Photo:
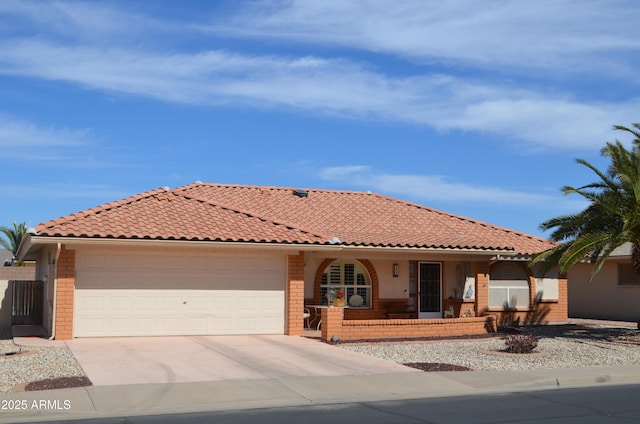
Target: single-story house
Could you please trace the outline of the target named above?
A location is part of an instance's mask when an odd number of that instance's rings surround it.
[[[551,274],[543,275],[526,265],[530,255],[553,246],[548,240],[370,192],[363,192],[197,183],[174,189],[160,188],[37,225],[20,246],[19,258],[37,260],[36,278],[45,282],[43,325],[56,340],[77,337],[252,334],[303,334],[305,308],[320,314],[312,325],[322,318],[322,338],[363,339],[386,337],[406,337],[483,332],[495,327],[495,322],[567,322],[566,278]],[[345,307],[334,307],[334,293],[344,293]]]
[[[640,278],[633,270],[631,262],[631,244],[625,244],[613,251],[599,272],[591,280],[591,274],[595,266],[586,260],[577,264],[568,271],[569,299],[569,316],[579,318],[586,318],[630,321],[635,322],[640,321]]]

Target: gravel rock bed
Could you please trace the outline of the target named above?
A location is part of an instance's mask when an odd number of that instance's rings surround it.
[[[40,347],[36,348],[16,346],[8,331],[0,330],[0,353],[20,351],[34,353],[5,356],[0,356],[0,393],[10,393],[15,385],[62,377],[86,377],[84,372],[70,351],[67,347]]]
[[[392,342],[355,344],[338,344],[341,348],[400,363],[443,363],[465,367],[475,370],[508,370],[568,368],[603,365],[640,365],[640,345],[633,340],[640,342],[640,336],[637,331],[617,328],[587,328],[572,326],[564,326],[560,328],[544,328],[532,330],[539,336],[539,344],[535,352],[544,352],[545,355],[512,354],[492,355],[488,352],[504,351],[504,341],[499,337],[487,340],[428,341],[397,343]]]

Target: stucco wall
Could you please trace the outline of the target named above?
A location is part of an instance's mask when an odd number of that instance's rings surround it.
[[[410,287],[414,282],[410,281],[409,272],[409,261],[434,262],[439,262],[443,264],[442,268],[443,298],[453,297],[462,298],[465,288],[470,285],[473,287],[475,280],[473,276],[472,258],[462,258],[452,255],[435,255],[431,256],[396,253],[397,254],[376,255],[369,252],[364,252],[357,257],[368,259],[374,267],[379,279],[379,299],[409,299]],[[314,279],[319,265],[327,258],[346,259],[355,259],[354,253],[334,252],[323,252],[321,253],[307,253],[305,257],[305,298],[310,299],[314,297]],[[466,282],[459,283],[457,267],[461,266],[466,261],[469,274]],[[393,277],[393,264],[399,264],[399,277]],[[489,261],[485,256],[481,261]]]
[[[542,273],[539,266],[537,266],[532,269],[533,276],[534,275],[536,284],[534,296],[537,298],[544,300],[558,300],[560,295],[559,292],[559,282],[557,272],[557,270],[552,270],[545,273]]]
[[[409,272],[408,265],[408,261],[395,261],[387,259],[372,259],[371,262],[375,269],[379,279],[379,298],[408,298],[409,282],[408,276]],[[338,259],[345,258],[354,259],[352,257],[344,255],[311,254],[306,254],[305,259],[304,279],[305,281],[305,298],[310,299],[314,297],[314,283],[317,270],[323,260],[329,257]],[[393,263],[399,264],[399,277],[393,277]]]
[[[0,328],[10,327],[11,323],[11,311],[12,305],[11,286],[10,281],[15,280],[33,280],[35,277],[35,267],[0,267]]]
[[[591,318],[634,321],[640,320],[640,286],[617,286],[617,261],[607,261],[593,280],[589,281],[592,266],[588,264],[579,264],[573,267],[568,273],[569,316],[576,318]]]
[[[11,298],[10,285],[8,280],[0,280],[0,328],[5,328],[11,326]]]

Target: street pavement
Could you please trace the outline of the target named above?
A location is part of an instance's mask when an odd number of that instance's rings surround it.
[[[108,385],[46,391],[11,393],[0,396],[0,423],[5,423],[109,417],[155,415],[211,411],[224,411],[297,406],[343,404],[358,402],[390,401],[476,395],[629,384],[640,384],[640,366],[603,366],[597,367],[562,369],[545,369],[521,371],[489,371],[396,373],[338,376],[315,376],[207,381],[203,382]]]
[[[265,408],[335,405],[362,402],[396,401],[529,392],[549,390],[640,384],[640,365],[508,371],[423,372],[394,363],[337,348],[308,338],[281,336],[201,336],[197,337],[92,339],[75,339],[66,343],[77,358],[94,385],[80,388],[0,394],[0,423],[7,423],[176,414],[215,411],[251,410]],[[59,343],[37,338],[14,339],[19,343],[43,346]]]

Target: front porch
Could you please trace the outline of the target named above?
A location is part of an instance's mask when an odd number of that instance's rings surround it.
[[[421,255],[414,254],[397,255],[375,254],[366,259],[349,257],[345,254],[332,256],[315,252],[303,255],[304,271],[304,309],[311,314],[304,326],[321,330],[321,339],[325,341],[336,339],[344,341],[480,335],[496,331],[498,326],[513,324],[541,324],[566,321],[566,279],[543,277],[527,267],[524,261],[510,261],[505,265],[487,256]],[[338,294],[344,298],[345,308],[333,303]]]
[[[345,309],[338,307],[321,308],[322,325],[321,330],[321,341],[348,341],[394,339],[405,339],[429,337],[442,337],[478,335],[497,331],[495,316],[453,318],[439,319],[389,319],[349,320],[345,319]]]

